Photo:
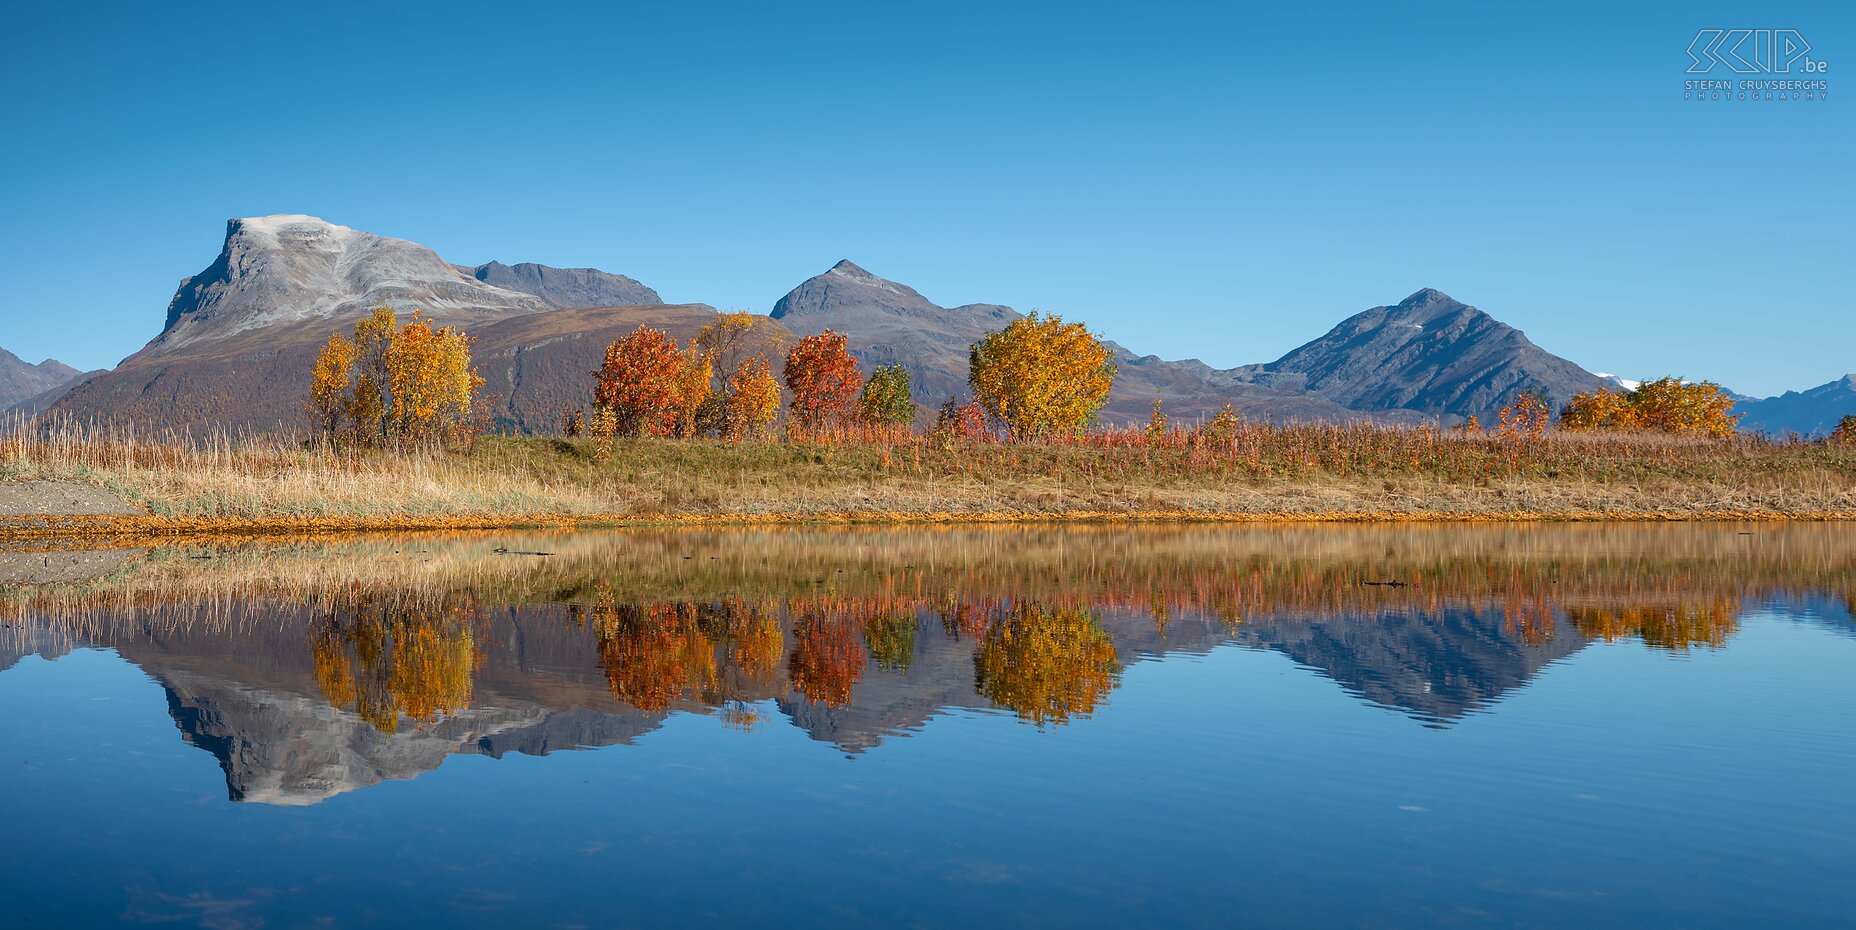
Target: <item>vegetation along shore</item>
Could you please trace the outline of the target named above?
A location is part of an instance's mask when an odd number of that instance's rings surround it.
[[[11,424],[0,446],[0,535],[15,537],[618,524],[1182,519],[1239,521],[1633,519],[1856,519],[1856,428],[1819,440],[1777,440],[1735,433],[1731,402],[1717,386],[1662,378],[1631,390],[1580,395],[1556,414],[1539,394],[1519,392],[1495,424],[1276,423],[1246,419],[1227,409],[1200,423],[1172,423],[1158,402],[1145,426],[1104,427],[1095,418],[1117,372],[1102,341],[1079,324],[1032,314],[973,345],[970,399],[949,398],[930,416],[916,401],[900,365],[860,372],[841,335],[827,330],[786,349],[779,377],[747,314],[721,314],[685,346],[647,326],[611,344],[587,383],[589,405],[563,409],[558,436],[492,436],[473,414],[482,408],[468,337],[414,315],[408,322],[383,309],[329,342],[306,377],[309,429],[233,435],[145,435],[128,425],[42,419]]]

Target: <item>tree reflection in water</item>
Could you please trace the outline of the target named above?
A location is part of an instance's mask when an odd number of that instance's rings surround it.
[[[1087,610],[1070,607],[1050,608],[1018,601],[988,629],[974,657],[977,687],[989,700],[1036,724],[1068,722],[1071,716],[1092,713],[1098,702],[1116,685],[1120,670],[1114,641]]]
[[[479,659],[472,628],[476,607],[415,596],[380,596],[358,594],[335,599],[312,624],[309,639],[317,683],[333,706],[353,712],[382,732],[397,732],[402,718],[421,723],[464,709],[472,700],[472,673]]]

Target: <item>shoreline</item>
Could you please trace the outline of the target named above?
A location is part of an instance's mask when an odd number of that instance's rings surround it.
[[[623,514],[471,514],[375,517],[175,517],[107,514],[13,515],[0,517],[0,544],[20,543],[173,541],[192,538],[250,539],[411,532],[530,530],[534,531],[746,527],[909,526],[1219,525],[1426,524],[1627,523],[1811,523],[1856,522],[1856,510],[1690,509],[1632,510],[1510,510],[1452,511],[1421,509],[1402,511],[1326,511],[1080,510],[1053,512],[995,511],[945,512],[835,511],[783,514],[745,513],[684,514],[675,516]]]

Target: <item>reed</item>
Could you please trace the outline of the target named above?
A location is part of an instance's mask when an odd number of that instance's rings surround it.
[[[161,529],[219,529],[266,521],[306,528],[494,525],[523,522],[874,519],[998,519],[1161,516],[1216,518],[1848,517],[1856,514],[1856,444],[1606,433],[1527,434],[1348,424],[1241,423],[1213,439],[1205,429],[1103,429],[1043,443],[1013,443],[891,428],[860,428],[810,436],[748,441],[637,438],[601,443],[588,439],[487,436],[460,447],[381,450],[336,447],[290,435],[143,431],[131,426],[50,419],[0,429],[0,480],[61,479],[95,483],[146,509]]]

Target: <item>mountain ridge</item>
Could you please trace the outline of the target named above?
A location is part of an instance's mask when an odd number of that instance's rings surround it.
[[[83,376],[79,370],[49,357],[36,364],[27,362],[4,348],[0,348],[0,411],[9,410],[33,398],[58,389]]]
[[[0,373],[0,409],[23,402],[84,417],[127,418],[163,427],[268,429],[301,424],[300,401],[316,346],[377,306],[423,311],[436,321],[489,337],[480,347],[499,427],[531,433],[553,429],[561,406],[585,406],[602,343],[642,324],[690,336],[713,309],[701,304],[665,305],[657,291],[628,276],[591,268],[557,268],[528,262],[455,265],[415,242],[367,233],[303,213],[229,219],[221,252],[204,270],[181,280],[159,333],[115,370],[84,375],[62,369],[8,395]],[[1279,421],[1457,422],[1472,415],[1488,422],[1522,390],[1541,390],[1557,406],[1575,393],[1618,385],[1534,344],[1524,332],[1428,286],[1397,303],[1362,310],[1274,361],[1220,369],[1199,360],[1142,355],[1104,336],[1120,372],[1099,419],[1113,425],[1145,422],[1156,399],[1176,423],[1206,420],[1227,402],[1246,417]],[[831,329],[843,332],[864,369],[898,363],[908,368],[925,418],[943,399],[966,396],[969,345],[1023,315],[1011,307],[983,302],[943,308],[909,285],[882,277],[845,257],[775,300],[757,334],[762,349],[776,356],[783,341]],[[1819,433],[1833,426],[1846,392],[1856,413],[1856,381],[1849,380],[1743,404],[1749,429]]]

